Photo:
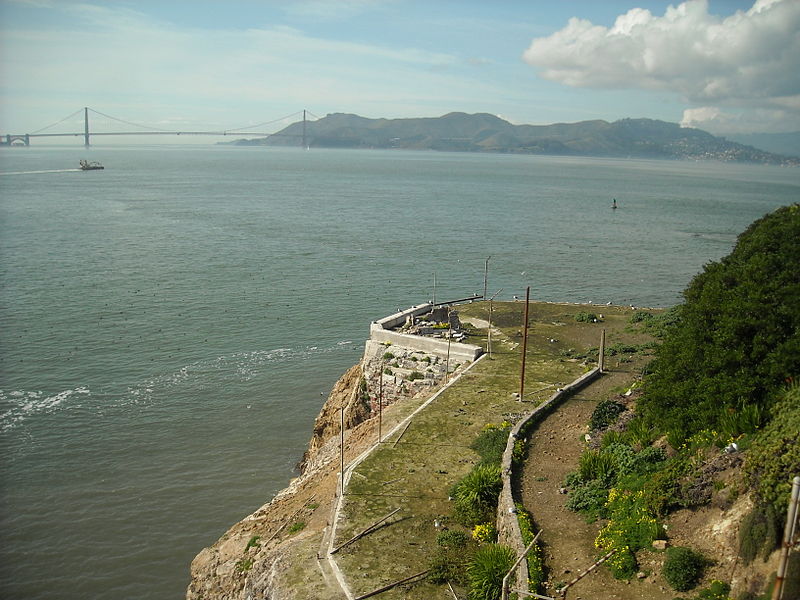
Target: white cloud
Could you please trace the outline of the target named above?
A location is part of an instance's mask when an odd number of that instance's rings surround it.
[[[547,37],[534,39],[523,55],[524,61],[540,69],[541,77],[575,87],[614,89],[645,89],[677,93],[688,103],[702,107],[735,107],[741,110],[761,111],[762,117],[793,114],[800,97],[800,3],[796,0],[757,0],[750,10],[737,12],[725,18],[709,14],[707,0],[690,0],[675,6],[669,6],[663,16],[656,16],[646,9],[635,8],[619,16],[611,28],[595,25],[589,21],[572,18],[564,28]],[[699,111],[688,116],[695,121],[707,112]]]

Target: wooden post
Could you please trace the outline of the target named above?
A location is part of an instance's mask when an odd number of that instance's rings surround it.
[[[601,373],[604,371],[605,363],[605,349],[606,331],[604,327],[601,331],[601,337],[598,362],[599,366],[599,370]]]
[[[793,480],[792,492],[787,512],[787,518],[785,526],[784,537],[781,547],[780,559],[772,596],[772,600],[781,600],[783,593],[783,589],[787,568],[789,551],[793,544],[793,540],[797,523],[798,511],[798,503],[800,500],[800,476],[795,476]]]
[[[485,301],[487,293],[488,273],[488,264],[491,257],[492,256],[490,256],[486,258],[485,262],[484,277],[484,281],[483,298]]]
[[[488,320],[487,343],[487,353],[491,359],[491,329],[492,317],[493,305],[492,303],[495,297],[501,292],[503,288],[500,288],[493,296],[489,298],[489,316]]]
[[[536,542],[542,532],[541,528],[527,547],[517,559],[513,566],[503,578],[501,588],[501,600],[507,600],[509,592],[509,584],[508,582],[509,578],[514,572]]]
[[[528,327],[529,311],[529,307],[530,285],[526,289],[526,301],[524,314],[523,333],[523,339],[522,356],[520,381],[519,396],[518,400],[522,403],[524,396],[524,384],[526,360]]]

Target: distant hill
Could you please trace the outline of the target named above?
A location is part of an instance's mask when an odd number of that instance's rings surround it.
[[[538,126],[512,124],[488,113],[470,114],[455,112],[436,118],[370,119],[351,114],[334,113],[316,121],[306,123],[306,140],[309,147],[381,149],[406,149],[587,156],[736,161],[773,164],[800,164],[800,159],[778,155],[714,136],[702,130],[681,127],[677,124],[648,119],[624,119],[611,123],[599,120]],[[296,122],[271,137],[251,140],[236,140],[233,144],[244,145],[297,146],[302,136],[303,122]]]
[[[732,134],[723,136],[734,142],[752,146],[770,152],[795,157],[800,157],[800,131],[795,132],[777,133]]]

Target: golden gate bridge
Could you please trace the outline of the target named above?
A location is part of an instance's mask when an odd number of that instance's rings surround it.
[[[298,111],[280,118],[256,124],[235,128],[220,130],[190,131],[183,131],[163,129],[135,123],[109,115],[88,107],[84,107],[49,125],[30,133],[20,134],[7,134],[0,138],[0,145],[10,146],[19,145],[29,146],[32,138],[59,137],[83,137],[85,147],[89,147],[91,136],[133,136],[166,135],[242,136],[265,137],[281,137],[296,138],[303,149],[307,146],[306,125],[308,118],[319,119],[319,117],[306,110]],[[115,131],[107,132],[91,131],[89,117],[90,113],[139,129],[128,131]],[[256,131],[256,129],[282,122],[295,118],[299,119],[302,114],[302,128],[301,133],[291,134]],[[78,116],[82,111],[83,115],[83,131],[63,132],[47,132],[59,125]]]

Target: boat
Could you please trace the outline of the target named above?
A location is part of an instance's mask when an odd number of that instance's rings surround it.
[[[98,162],[94,161],[90,162],[85,160],[86,159],[81,159],[79,165],[80,163],[80,169],[85,171],[90,170],[101,170],[105,167]]]

